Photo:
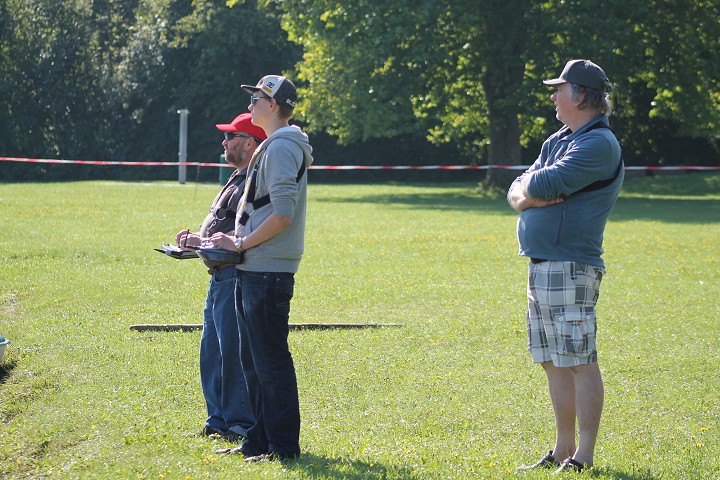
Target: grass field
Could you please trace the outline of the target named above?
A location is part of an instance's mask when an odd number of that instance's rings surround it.
[[[516,466],[536,460],[552,447],[554,425],[543,372],[528,359],[524,322],[526,261],[518,257],[514,230],[516,215],[503,200],[476,196],[472,183],[448,185],[311,185],[305,257],[298,275],[291,315],[292,323],[398,323],[402,327],[292,331],[289,336],[298,374],[302,414],[301,457],[297,462],[245,465],[240,457],[215,455],[215,450],[230,444],[197,435],[206,416],[198,375],[199,332],[139,332],[129,329],[134,324],[200,323],[209,275],[196,260],[177,261],[152,251],[182,228],[196,228],[220,186],[204,184],[83,182],[55,184],[0,184],[0,332],[12,341],[0,365],[0,478],[223,479],[227,478],[304,479],[474,479],[515,477]],[[594,468],[586,477],[602,479],[717,479],[720,456],[720,174],[696,174],[628,179],[606,231],[605,258],[608,268],[599,305],[599,357],[605,381],[606,401]],[[519,478],[549,478],[547,473],[528,473]]]

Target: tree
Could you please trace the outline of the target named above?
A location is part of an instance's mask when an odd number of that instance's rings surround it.
[[[4,101],[0,109],[1,147],[3,155],[80,159],[105,159],[127,161],[164,161],[177,159],[177,109],[190,109],[189,161],[217,161],[222,151],[215,123],[228,121],[247,108],[247,97],[239,87],[240,83],[253,82],[264,73],[282,71],[299,59],[299,47],[289,42],[278,21],[258,9],[255,1],[237,2],[232,9],[223,3],[206,0],[0,0],[0,92]],[[125,177],[147,174],[139,168]],[[45,166],[43,170],[51,171],[63,167]],[[16,165],[3,164],[4,172]]]
[[[549,99],[550,92],[539,80],[556,75],[568,59],[589,58],[604,66],[618,87],[616,99],[619,135],[630,152],[648,152],[648,144],[636,144],[636,131],[653,144],[687,133],[712,138],[718,135],[718,13],[717,3],[700,0],[689,2],[650,2],[553,0],[545,2],[481,0],[403,1],[377,3],[366,0],[310,0],[291,2],[265,0],[284,11],[283,24],[293,40],[303,46],[304,58],[296,67],[307,101],[300,109],[313,129],[327,128],[343,142],[423,130],[436,143],[458,142],[471,156],[486,156],[488,164],[520,164],[521,148],[545,137],[556,125]],[[505,186],[512,175],[488,174],[485,186]],[[665,135],[669,124],[677,126],[673,135]]]
[[[326,0],[308,0],[303,2],[278,2],[279,7],[284,11],[283,24],[290,34],[290,38],[304,46],[304,59],[298,66],[298,76],[306,86],[302,91],[308,100],[300,110],[313,128],[327,128],[343,142],[424,131],[432,141],[439,143],[455,142],[463,145],[465,152],[476,156],[487,148],[489,164],[520,164],[519,93],[525,69],[524,53],[533,2],[521,0],[495,1],[462,0],[458,1],[399,1],[378,3],[367,0],[344,1]],[[503,182],[496,179],[502,172],[494,172],[487,177],[487,185]]]
[[[280,21],[270,13],[257,8],[257,1],[219,2],[212,0],[194,0],[192,13],[183,18],[177,25],[173,44],[175,48],[167,57],[164,72],[166,79],[162,89],[168,92],[168,105],[174,116],[173,127],[177,125],[176,109],[185,108],[190,109],[189,156],[193,161],[217,161],[222,151],[220,144],[222,137],[214,125],[228,122],[241,113],[246,112],[249,104],[249,95],[240,88],[241,84],[254,83],[266,74],[281,73],[291,68],[300,58],[301,50],[299,46],[288,41],[287,34],[280,26]]]
[[[626,162],[633,164],[668,165],[686,163],[695,164],[716,161],[719,150],[710,146],[710,142],[717,142],[720,134],[720,66],[717,55],[720,50],[720,5],[717,1],[695,0],[628,2],[620,0],[555,1],[545,2],[544,9],[550,17],[558,19],[555,28],[558,34],[548,37],[553,50],[565,58],[583,56],[595,59],[603,66],[616,87],[613,96],[615,111],[612,121],[614,130],[620,136]]]
[[[641,3],[622,0],[505,0],[430,0],[378,2],[367,0],[227,0],[0,0],[0,150],[4,155],[125,160],[176,160],[178,108],[190,109],[189,160],[212,161],[221,153],[214,124],[245,110],[247,103],[238,86],[268,73],[287,73],[299,82],[301,98],[296,118],[315,132],[328,132],[345,145],[380,138],[394,146],[420,144],[426,139],[453,152],[460,150],[470,163],[517,164],[533,159],[542,140],[558,126],[543,79],[556,75],[568,59],[589,58],[603,66],[615,84],[613,128],[620,138],[627,164],[715,164],[720,150],[720,21],[720,6],[716,0],[649,0]],[[492,169],[484,183],[502,187],[516,174]]]
[[[122,64],[123,49],[127,41],[126,26],[134,21],[135,2],[116,0],[98,0],[93,2],[58,0],[6,0],[6,46],[3,50],[3,76],[0,87],[5,95],[11,126],[7,132],[8,145],[6,151],[18,155],[48,156],[66,158],[110,152],[119,141],[116,132],[125,126],[117,122],[121,118],[123,85],[119,80],[117,65]]]

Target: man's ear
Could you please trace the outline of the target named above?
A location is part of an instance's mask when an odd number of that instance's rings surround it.
[[[574,100],[575,106],[578,106],[584,102],[586,94],[586,89],[583,87],[579,88],[580,92],[578,95],[578,99],[579,100],[575,101]]]

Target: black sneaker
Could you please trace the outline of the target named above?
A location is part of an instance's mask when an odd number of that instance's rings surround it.
[[[275,461],[280,458],[272,453],[264,453],[259,455],[246,457],[244,461],[250,463],[261,462],[266,462]]]
[[[233,431],[227,431],[225,432],[219,433],[220,436],[227,441],[228,441],[232,443],[237,443],[245,439],[244,438],[243,436]]]
[[[246,459],[249,458],[262,456],[265,452],[261,450],[255,448],[246,440],[239,448],[239,452],[243,454]]]
[[[217,454],[242,454],[241,447],[236,447],[234,448],[225,448],[219,449],[214,452]]]
[[[544,457],[534,464],[525,466],[522,466],[517,469],[519,471],[525,471],[546,468],[544,469],[548,469],[560,467],[561,464],[554,458],[553,454],[553,450],[550,450]]]
[[[208,426],[204,426],[200,433],[202,436],[215,437],[222,437],[224,433],[218,430]]]
[[[247,439],[241,446],[232,448],[225,448],[219,449],[214,452],[217,454],[240,454],[247,458],[259,456],[263,454],[261,451],[256,450],[249,446]]]
[[[562,463],[558,469],[552,474],[556,476],[565,472],[580,473],[584,470],[584,465],[578,462],[571,458],[566,458]]]
[[[249,456],[245,458],[245,462],[251,463],[260,462],[285,461],[288,460],[292,460],[298,458],[300,454],[287,455],[289,454],[282,454],[278,452],[270,452],[259,455],[253,456]]]

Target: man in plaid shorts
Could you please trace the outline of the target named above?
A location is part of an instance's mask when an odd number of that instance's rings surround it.
[[[515,180],[508,191],[508,202],[520,215],[517,226],[520,255],[530,257],[527,294],[528,298],[528,347],[534,363],[540,363],[545,371],[556,424],[556,439],[554,448],[538,462],[520,469],[553,468],[558,473],[565,471],[580,471],[593,465],[593,458],[604,398],[603,382],[597,361],[595,309],[604,268],[602,243],[605,225],[625,177],[620,146],[609,126],[611,84],[602,68],[587,60],[569,61],[559,77],[543,82],[557,89],[550,97],[556,108],[556,118],[565,125],[545,141],[538,158],[531,167]],[[579,439],[575,442],[575,420],[577,416]]]

